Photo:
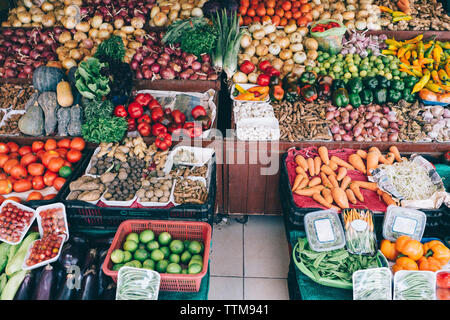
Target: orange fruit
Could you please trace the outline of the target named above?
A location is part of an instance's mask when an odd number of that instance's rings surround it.
[[[287,1],[283,2],[282,6],[283,10],[288,11],[292,8],[292,5],[290,1]]]

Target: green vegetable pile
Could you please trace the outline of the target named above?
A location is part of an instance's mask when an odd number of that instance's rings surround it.
[[[104,41],[100,43],[94,56],[96,58],[103,62],[114,63],[118,63],[122,62],[126,52],[124,44],[122,38],[116,35],[112,35],[111,37]]]
[[[90,121],[94,119],[101,118],[108,118],[112,117],[113,113],[114,107],[113,103],[109,100],[103,100],[103,101],[95,99],[94,100],[83,97],[81,101],[86,121]]]
[[[91,99],[100,99],[105,96],[109,94],[110,91],[109,82],[110,81],[108,77],[105,73],[104,68],[108,67],[108,63],[102,63],[99,59],[91,57],[86,61],[82,61],[79,65],[75,73],[76,87],[82,96]]]
[[[106,143],[120,141],[124,136],[128,128],[128,124],[126,118],[112,116],[108,118],[93,118],[85,122],[82,126],[82,135],[85,140],[91,142],[95,143],[108,142]]]

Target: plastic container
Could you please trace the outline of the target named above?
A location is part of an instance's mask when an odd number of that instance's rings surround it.
[[[2,241],[9,244],[14,245],[21,243],[26,234],[33,223],[36,217],[36,213],[35,210],[29,207],[23,205],[12,200],[6,200],[1,204],[0,209],[0,217],[3,217],[3,212],[2,214],[3,209],[6,205],[11,204],[15,207],[16,207],[24,211],[28,211],[33,213],[33,215],[26,226],[24,226],[22,230],[18,229],[17,226],[10,226],[14,228],[14,231],[18,231],[20,233],[20,237],[18,241],[15,242],[6,240],[5,238],[0,235],[0,241]]]
[[[319,252],[335,250],[345,247],[345,235],[340,221],[336,211],[332,209],[329,210],[324,210],[312,212],[305,215],[304,222],[308,242],[312,250]]]
[[[428,271],[417,271],[401,270],[396,272],[394,276],[394,300],[436,300],[436,277],[434,272]]]
[[[145,269],[124,266],[120,268],[118,273],[118,277],[116,293],[116,300],[158,300],[158,296],[161,278],[159,273],[153,270]],[[136,293],[132,292],[137,289],[144,295],[144,292],[147,291],[147,297],[141,296],[136,298]],[[135,295],[135,299],[127,298],[124,294],[130,293]],[[133,275],[142,277],[142,279],[133,279],[128,273],[133,272]],[[125,283],[128,288],[124,287]]]
[[[436,277],[436,299],[439,300],[448,300],[450,296],[450,289],[448,286],[448,280],[445,279],[450,276],[450,269],[446,269],[448,270],[440,270],[435,273]],[[441,285],[441,281],[445,283]]]
[[[375,255],[377,251],[377,247],[376,236],[374,230],[374,224],[372,211],[367,209],[353,209],[344,209],[341,213],[342,223],[344,227],[347,251],[350,253],[354,254]]]
[[[61,250],[64,244],[65,240],[65,235],[57,235],[59,236],[57,237],[61,239],[61,242],[59,248],[58,253],[54,258],[29,266],[26,263],[31,253],[31,251],[36,242],[41,241],[42,241],[42,239],[38,239],[32,242],[32,243],[29,248],[28,247],[27,253],[22,265],[22,269],[25,270],[32,270],[51,263],[57,261],[61,253]]]
[[[416,240],[421,241],[426,225],[427,217],[425,213],[421,211],[413,209],[394,206],[395,205],[390,205],[387,209],[383,223],[383,238],[394,242],[400,235],[407,235]]]
[[[36,213],[38,225],[40,236],[42,238],[44,238],[47,234],[44,229],[41,214],[45,211],[51,209],[59,209],[63,210],[59,212],[57,214],[58,219],[64,222],[63,228],[58,228],[54,231],[59,234],[64,233],[66,238],[65,240],[66,242],[69,238],[69,229],[67,221],[66,209],[64,204],[62,203],[55,203],[49,205],[41,206],[36,209]],[[52,233],[54,233],[53,230]]]
[[[174,165],[198,166],[200,167],[204,165],[209,162],[212,158],[215,152],[215,150],[211,148],[205,148],[186,146],[178,146],[170,152],[167,158],[166,163],[163,170],[165,174],[168,174]],[[190,152],[194,155],[193,158],[194,161],[176,161],[176,154],[180,151],[185,151]]]
[[[125,201],[120,201],[108,200],[104,198],[104,194],[107,192],[103,193],[100,199],[105,205],[113,207],[129,207],[137,200],[137,196],[135,194],[134,196],[131,200]]]
[[[234,90],[235,92],[235,84],[233,84],[230,93],[230,99],[231,97],[232,101],[240,102],[244,102],[261,103],[269,102],[270,98],[268,95],[264,100],[259,101],[245,100],[237,100],[233,95]],[[237,84],[240,86],[245,90],[258,86],[257,84],[239,83],[241,84]]]
[[[120,224],[115,235],[102,267],[105,274],[109,276],[115,281],[117,281],[118,271],[112,271],[113,264],[111,261],[111,253],[122,246],[124,240],[130,232],[135,232],[140,233],[141,231],[149,229],[154,231],[156,236],[163,232],[170,232],[174,239],[202,241],[204,243],[203,266],[202,271],[197,274],[168,274],[166,273],[160,274],[161,280],[160,291],[193,292],[198,292],[200,289],[201,281],[208,271],[209,255],[211,244],[212,227],[207,223],[203,222],[169,221],[157,220],[127,220]]]
[[[320,20],[315,23],[311,26],[311,30],[318,24],[328,24],[329,22],[333,22],[338,23],[341,27],[332,28],[327,30],[323,32],[310,32],[312,37],[317,40],[318,44],[320,50],[327,52],[333,55],[337,54],[341,51],[342,47],[342,41],[343,37],[347,30],[347,28],[340,22],[336,20],[328,19],[323,19],[325,20]]]
[[[392,300],[392,274],[389,268],[384,267],[382,268],[372,268],[363,270],[359,270],[353,273],[352,279],[353,285],[353,300]]]

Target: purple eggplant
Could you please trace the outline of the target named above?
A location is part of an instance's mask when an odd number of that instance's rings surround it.
[[[74,297],[75,291],[75,280],[74,282],[75,275],[73,274],[67,274],[67,275],[64,280],[63,284],[58,291],[58,292],[55,297],[55,300],[70,300]]]
[[[79,296],[79,300],[97,300],[98,298],[98,283],[99,285],[98,277],[98,273],[95,265],[91,265],[91,267],[84,273],[82,282],[81,283],[81,291]]]
[[[81,284],[84,279],[84,275],[88,270],[91,266],[96,264],[98,254],[97,249],[93,248],[89,250],[84,259],[84,261],[83,265],[80,270],[79,276],[77,280]],[[78,289],[76,289],[76,296],[79,297],[82,295],[82,288]]]
[[[55,288],[54,292],[56,293],[59,292],[60,288],[64,285],[66,276],[67,274],[67,269],[60,266],[56,264],[55,267]]]
[[[32,297],[33,290],[35,283],[35,279],[37,272],[38,274],[37,269],[35,269],[30,272],[26,274],[24,279],[17,292],[14,299],[17,300],[31,300],[31,295]]]
[[[98,289],[98,296],[100,297],[106,288],[110,281],[110,277],[105,274],[102,267],[108,251],[108,249],[104,249],[100,251],[100,252],[98,261],[97,266],[99,282]]]
[[[58,259],[59,265],[64,269],[72,265],[77,265],[80,267],[84,264],[84,257],[87,247],[83,245],[79,245],[76,243],[68,242],[70,243],[65,244]]]
[[[38,285],[35,289],[34,293],[33,300],[50,300],[54,286],[55,280],[54,268],[49,264],[48,264],[41,273]]]
[[[103,293],[100,298],[102,300],[115,300],[116,296],[116,284],[113,282],[111,282],[103,292]]]

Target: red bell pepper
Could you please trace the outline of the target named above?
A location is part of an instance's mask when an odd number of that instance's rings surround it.
[[[260,62],[258,66],[258,67],[261,71],[265,72],[266,68],[271,66],[271,64],[268,60],[264,60]]]
[[[260,86],[268,86],[270,82],[270,76],[266,74],[260,74],[257,79],[257,84]]]
[[[161,107],[160,103],[155,99],[154,99],[150,101],[148,105],[149,109],[152,110],[152,109],[157,107]]]
[[[150,124],[146,122],[142,122],[140,123],[139,124],[137,129],[140,134],[140,135],[145,137],[148,136],[152,133],[152,128]]]
[[[240,71],[241,71],[246,74],[248,74],[254,71],[255,69],[255,65],[251,62],[249,60],[245,60],[240,66]]]
[[[152,134],[153,136],[157,136],[161,134],[167,133],[167,128],[161,124],[159,123],[157,123],[152,126]]]
[[[139,124],[144,122],[149,124],[151,123],[151,119],[149,115],[148,114],[144,114],[140,117],[139,117],[137,121],[138,123]]]
[[[186,122],[183,127],[183,133],[189,137],[193,138],[196,137],[200,136],[202,133],[203,132],[200,123],[195,124],[194,122]]]
[[[186,119],[186,117],[184,113],[179,110],[173,110],[171,113],[173,120],[177,125],[183,125],[185,123]]]
[[[139,93],[136,97],[134,101],[138,103],[142,106],[148,106],[148,105],[152,99],[152,96],[150,94],[146,93]]]
[[[196,107],[192,109],[191,114],[194,119],[198,118],[199,116],[203,116],[207,115],[207,113],[205,109],[202,106],[198,105]]]
[[[155,123],[159,121],[164,114],[164,112],[162,108],[160,107],[156,107],[151,110],[151,120]]]
[[[136,129],[136,122],[134,118],[129,118],[127,119],[128,125],[128,131],[135,131]]]
[[[135,119],[141,117],[143,114],[143,108],[139,103],[135,102],[131,102],[128,107],[128,112],[130,117]]]
[[[156,147],[163,151],[169,149],[172,145],[172,137],[170,134],[166,133],[158,135],[155,141],[155,143]]]
[[[270,76],[271,77],[276,76],[274,77],[279,77],[281,73],[278,70],[271,66],[267,67],[264,73],[265,74]]]
[[[123,117],[123,118],[127,117],[128,114],[126,109],[123,105],[119,105],[115,107],[114,111],[114,115],[118,117]]]
[[[172,135],[176,135],[181,136],[182,132],[182,124],[178,124],[174,123],[168,128],[168,132],[172,134]]]

